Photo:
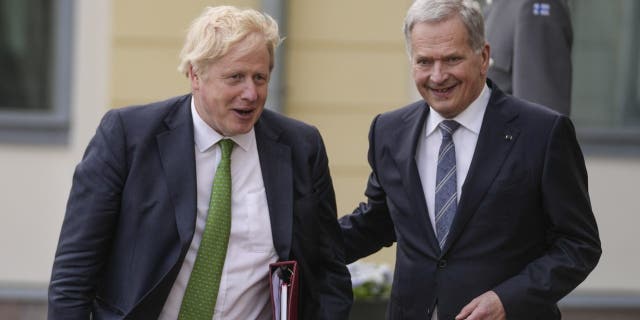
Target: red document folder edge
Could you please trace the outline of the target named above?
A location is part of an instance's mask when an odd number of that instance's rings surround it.
[[[298,302],[298,277],[297,261],[281,261],[269,265],[270,270],[269,275],[272,308],[274,316],[273,320],[297,320]],[[283,292],[286,296],[286,298],[283,302],[281,298],[283,294]]]

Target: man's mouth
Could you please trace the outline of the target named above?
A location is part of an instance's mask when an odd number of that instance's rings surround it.
[[[256,109],[252,108],[250,109],[232,109],[235,114],[241,118],[251,118]]]
[[[441,97],[445,97],[449,94],[455,89],[456,85],[451,85],[453,86],[450,86],[442,88],[436,88],[430,87],[430,90],[437,96]]]

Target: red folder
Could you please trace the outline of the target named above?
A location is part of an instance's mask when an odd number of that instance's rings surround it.
[[[270,270],[269,274],[271,293],[271,298],[272,308],[274,316],[273,320],[297,320],[298,300],[298,270],[296,261],[281,261],[269,265]]]

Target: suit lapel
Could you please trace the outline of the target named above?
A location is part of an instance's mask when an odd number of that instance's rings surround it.
[[[183,250],[188,247],[191,241],[195,226],[197,197],[196,184],[196,175],[194,149],[194,137],[190,103],[190,95],[173,108],[175,109],[165,119],[168,130],[157,135],[157,142],[168,190],[175,207],[175,219]]]
[[[411,221],[418,221],[425,231],[428,243],[431,248],[428,252],[438,253],[440,249],[432,226],[431,225],[425,200],[423,188],[415,159],[418,140],[421,136],[426,119],[429,113],[429,108],[422,100],[412,105],[402,117],[403,123],[399,125],[389,141],[389,149],[396,165],[401,173],[405,191],[408,197],[408,202],[413,214],[416,218]]]
[[[519,129],[510,124],[517,117],[517,113],[513,108],[509,108],[504,103],[504,95],[493,85],[493,92],[487,107],[470,167],[464,184],[456,215],[453,222],[448,239],[442,252],[446,251],[460,234],[479,205],[515,143],[519,135]]]
[[[293,179],[291,157],[291,151],[289,146],[278,141],[281,132],[269,122],[264,114],[270,111],[265,110],[262,117],[255,125],[255,129],[257,145],[263,180],[267,197],[273,240],[276,251],[281,260],[288,260],[290,255],[293,223]]]

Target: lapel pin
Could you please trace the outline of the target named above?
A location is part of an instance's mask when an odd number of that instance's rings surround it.
[[[513,136],[509,134],[505,134],[504,139],[510,141],[513,139]]]

